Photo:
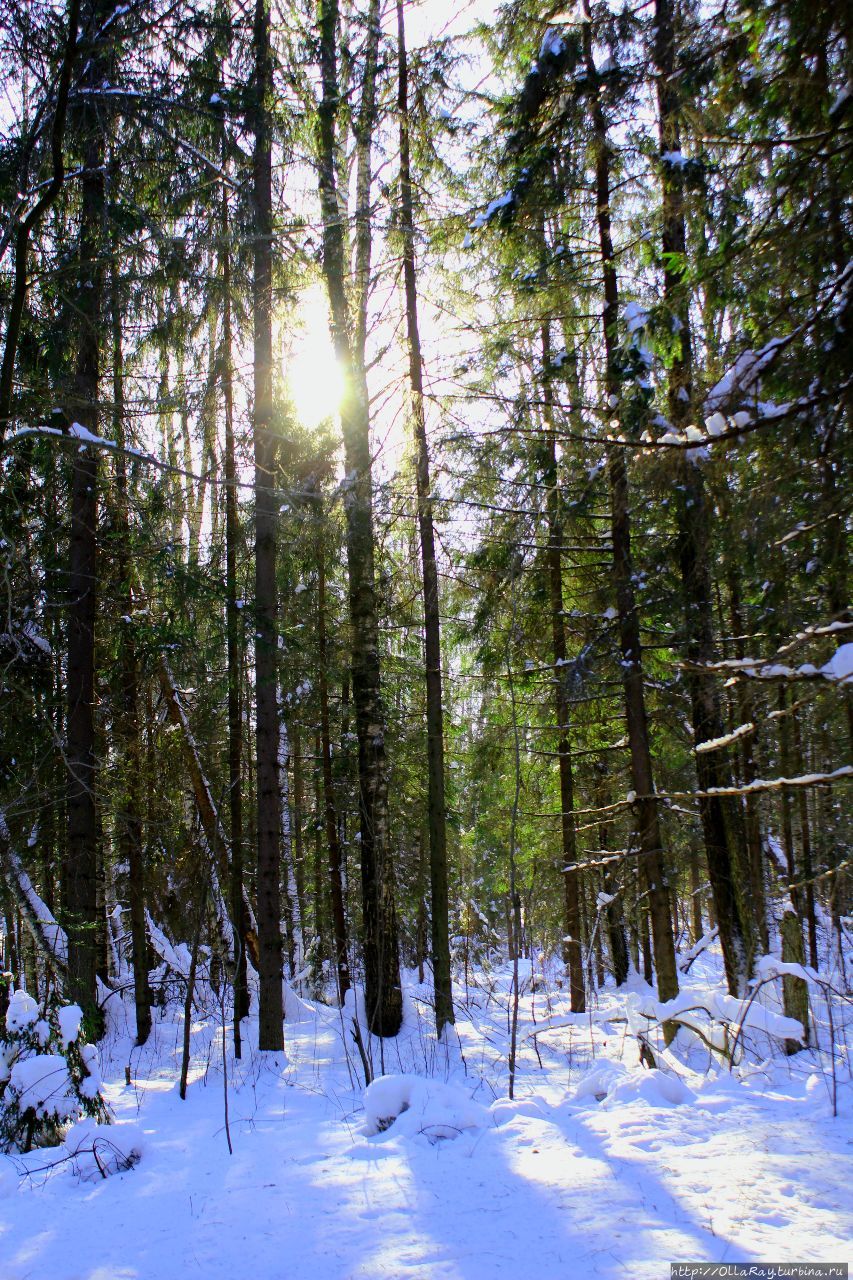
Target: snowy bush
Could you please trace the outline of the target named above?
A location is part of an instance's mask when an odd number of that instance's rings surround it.
[[[77,1005],[62,1005],[53,998],[43,1015],[36,1001],[23,990],[13,992],[7,1012],[4,1031],[0,1035],[0,1151],[27,1151],[34,1147],[58,1144],[66,1126],[84,1116],[107,1123],[108,1113],[102,1097],[97,1048],[84,1042],[81,1034],[82,1012]]]
[[[489,1112],[482,1106],[472,1100],[468,1091],[460,1086],[410,1074],[379,1076],[365,1089],[364,1100],[366,1122],[364,1134],[371,1136],[383,1133],[393,1128],[394,1135],[408,1137],[424,1135],[431,1141],[456,1137],[465,1130],[489,1127],[492,1122]]]

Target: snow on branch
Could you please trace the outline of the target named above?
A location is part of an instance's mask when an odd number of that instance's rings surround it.
[[[0,862],[3,876],[13,896],[36,946],[43,958],[55,971],[64,982],[67,975],[67,936],[37,892],[17,853],[12,846],[9,830],[4,813],[0,810]]]

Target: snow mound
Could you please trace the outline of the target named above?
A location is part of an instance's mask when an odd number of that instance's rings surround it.
[[[39,1016],[37,1002],[23,990],[15,990],[11,997],[6,1016],[6,1029],[11,1034],[22,1030],[36,1022]]]
[[[75,1116],[78,1106],[65,1058],[55,1054],[38,1054],[16,1062],[12,1068],[9,1084],[9,1093],[15,1100],[22,1113],[31,1110],[37,1118],[56,1117],[61,1121]]]
[[[580,1081],[575,1091],[573,1100],[577,1102],[593,1098],[608,1110],[614,1106],[634,1102],[643,1102],[655,1108],[679,1105],[694,1101],[695,1096],[679,1077],[657,1069],[648,1069],[641,1067],[630,1069],[621,1062],[608,1062],[587,1073]]]
[[[63,1049],[67,1049],[71,1043],[78,1039],[83,1018],[83,1011],[77,1004],[70,1004],[60,1008],[57,1013]]]
[[[94,1119],[86,1118],[71,1126],[63,1142],[64,1154],[71,1159],[76,1173],[84,1181],[100,1180],[118,1172],[126,1172],[138,1163],[144,1153],[144,1141],[141,1129],[133,1123],[99,1124]]]
[[[378,1076],[365,1090],[364,1099],[366,1122],[364,1131],[367,1136],[393,1131],[393,1136],[414,1137],[422,1133],[431,1140],[456,1137],[465,1130],[479,1129],[493,1123],[488,1109],[474,1102],[463,1087],[410,1074]]]

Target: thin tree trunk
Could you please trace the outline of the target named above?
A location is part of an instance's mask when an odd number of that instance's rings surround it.
[[[629,974],[629,958],[621,891],[609,866],[605,866],[603,879],[604,891],[610,900],[605,909],[609,948],[615,983],[618,988],[626,982]],[[606,785],[607,763],[599,759],[595,769],[596,783],[595,794],[597,807],[604,808],[608,802]],[[609,848],[609,825],[605,820],[598,823],[599,846],[604,854]]]
[[[142,1045],[147,1041],[152,1025],[146,921],[146,897],[141,810],[142,761],[139,715],[139,664],[133,627],[132,550],[128,487],[125,455],[126,439],[124,417],[124,377],[120,290],[117,264],[114,258],[111,269],[111,304],[113,335],[113,413],[114,437],[119,447],[116,457],[116,499],[114,507],[117,528],[115,563],[120,609],[123,618],[119,633],[118,716],[122,746],[122,784],[118,820],[119,859],[128,865],[128,875],[137,1044]]]
[[[320,737],[322,760],[324,815],[335,950],[337,987],[341,1006],[351,985],[348,955],[348,942],[342,871],[343,863],[335,801],[331,752],[328,683],[328,655],[326,613],[326,599],[325,542],[323,535],[324,512],[320,509],[317,516],[317,549],[316,553],[318,580],[317,610],[318,658],[318,676],[320,711]]]
[[[257,904],[259,967],[259,1049],[275,1051],[283,1049],[283,1020],[280,861],[280,789],[278,769],[277,622],[276,546],[278,503],[275,488],[277,472],[277,444],[273,424],[272,275],[272,143],[270,113],[273,89],[268,0],[256,0],[253,25],[254,81],[252,94],[254,235],[253,314],[254,329],[254,397],[253,416],[255,473],[255,622],[257,819]]]
[[[423,395],[423,369],[419,327],[415,255],[415,235],[410,158],[408,76],[403,1],[397,0],[398,52],[398,105],[400,136],[400,216],[404,242],[403,255],[412,421],[416,455],[417,506],[422,574],[425,644],[428,798],[431,904],[431,935],[436,1027],[439,1039],[446,1024],[454,1022],[448,915],[448,883],[442,680],[439,593],[428,448]]]
[[[800,788],[798,792],[798,802],[800,825],[800,876],[803,883],[803,891],[801,897],[809,944],[809,963],[814,969],[818,969],[817,928],[815,902],[811,831],[808,810],[808,793],[806,788]],[[798,711],[794,710],[791,715],[794,758],[793,765],[797,775],[805,774],[805,763]]]
[[[228,679],[228,775],[230,822],[230,900],[232,920],[237,934],[234,981],[234,1020],[233,1029],[235,1057],[241,1058],[241,1021],[249,1015],[246,940],[250,925],[244,905],[241,666],[243,646],[242,621],[238,600],[237,558],[240,539],[234,423],[232,308],[231,281],[230,226],[227,190],[223,183],[221,195],[220,227],[222,240],[220,254],[223,294],[223,325],[220,374],[222,386],[225,439],[226,633]],[[227,149],[223,130],[222,151]]]
[[[765,954],[769,948],[769,936],[764,878],[764,855],[757,797],[748,793],[744,798],[744,819],[749,870],[749,880],[754,921],[758,942]],[[739,577],[736,566],[731,564],[728,577],[731,623],[735,638],[734,647],[735,657],[742,660],[746,655],[745,638],[745,621],[742,610]],[[754,723],[755,706],[749,680],[740,680],[736,686],[737,707],[741,725]],[[741,740],[741,757],[744,783],[748,785],[757,779],[752,735],[748,734]]]
[[[617,446],[608,451],[608,470],[611,494],[611,532],[619,630],[622,674],[633,786],[644,877],[648,894],[659,998],[663,1001],[671,1000],[679,991],[671,923],[669,886],[665,871],[657,801],[655,796],[643,683],[642,654],[631,554],[630,508],[625,453]],[[582,34],[586,67],[591,88],[590,95],[595,146],[595,175],[597,218],[604,287],[603,325],[606,359],[605,390],[610,404],[619,404],[621,387],[618,369],[618,289],[611,229],[610,190],[610,152],[604,115],[596,86],[597,75],[593,58],[590,1],[583,0],[584,21]]]
[[[698,668],[714,661],[713,607],[707,531],[711,513],[700,464],[680,453],[675,487],[678,553],[684,597],[688,666],[687,681],[691,699],[695,747],[725,735],[715,676]],[[700,794],[699,803],[705,846],[728,985],[732,994],[743,995],[751,973],[755,946],[751,920],[746,905],[746,868],[742,864],[734,798]],[[689,292],[684,282],[687,246],[682,173],[679,166],[662,159],[662,251],[665,301],[673,322],[677,322],[679,342],[668,374],[668,413],[673,426],[682,431],[689,422],[692,399],[692,348],[690,332]],[[655,50],[660,151],[662,157],[680,151],[679,88],[675,60],[675,35],[671,0],[656,0]],[[733,783],[726,748],[709,751],[696,750],[695,761],[700,793]]]
[[[375,587],[373,506],[369,408],[363,362],[358,360],[352,344],[350,311],[345,289],[346,269],[336,177],[336,122],[339,100],[337,80],[337,44],[338,10],[336,0],[322,0],[320,8],[320,51],[322,98],[318,114],[320,192],[323,223],[323,267],[330,301],[334,347],[346,382],[341,411],[347,477],[345,497],[350,618],[352,641],[352,681],[359,752],[359,790],[366,1011],[370,1031],[383,1036],[396,1036],[402,1021],[402,1001],[392,859],[389,834],[388,793],[384,711],[381,700],[378,618]]]
[[[562,547],[564,537],[558,481],[553,405],[553,390],[549,377],[551,365],[551,343],[549,326],[546,322],[541,329],[541,344],[543,379],[543,413],[546,431],[543,478],[547,493],[548,548],[546,553],[549,585],[555,713],[559,736],[557,747],[561,805],[561,877],[563,888],[563,960],[569,979],[572,1012],[583,1012],[586,1006],[581,937],[579,872],[577,868],[577,845],[574,814],[574,783],[570,733],[570,708],[567,684],[567,649],[564,617]]]

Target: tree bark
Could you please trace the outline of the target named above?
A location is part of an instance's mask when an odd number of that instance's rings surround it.
[[[230,898],[231,914],[237,935],[234,981],[234,1013],[233,1032],[235,1057],[241,1058],[241,1021],[249,1015],[249,997],[247,981],[247,934],[251,925],[244,907],[241,668],[243,645],[242,619],[238,601],[237,560],[240,537],[234,419],[230,230],[227,189],[222,184],[220,222],[222,241],[220,255],[223,292],[223,324],[220,372],[222,389],[225,441],[226,638],[228,679],[228,785],[230,820]],[[222,147],[225,153],[224,129]]]
[[[400,218],[403,237],[403,261],[411,398],[412,427],[415,445],[417,502],[421,562],[425,644],[429,847],[430,851],[431,933],[436,1029],[439,1039],[446,1024],[454,1022],[448,915],[448,884],[443,709],[439,591],[429,460],[423,393],[423,369],[419,327],[415,253],[415,233],[411,175],[408,94],[408,73],[403,2],[397,0],[398,54],[398,104],[400,139]]]
[[[675,508],[678,527],[677,543],[685,610],[687,682],[691,700],[695,746],[724,736],[723,719],[715,676],[698,668],[715,660],[708,530],[711,513],[700,464],[679,453]],[[751,972],[755,946],[752,922],[746,905],[747,869],[742,857],[734,798],[703,794],[698,797],[705,847],[728,985],[733,995],[744,995]],[[683,178],[679,166],[662,159],[662,251],[665,301],[672,322],[678,326],[678,344],[668,376],[668,413],[673,426],[682,431],[689,422],[692,398],[692,353],[688,291],[684,283],[687,247]],[[671,0],[656,0],[655,59],[657,66],[658,125],[661,157],[680,151],[679,93],[675,59],[675,35]],[[700,793],[733,784],[727,749],[694,753]]]
[[[549,592],[555,710],[559,736],[557,748],[561,806],[561,877],[563,888],[563,958],[569,981],[572,1012],[583,1012],[586,1006],[581,937],[579,872],[577,868],[577,844],[574,814],[574,783],[570,733],[570,707],[567,684],[567,648],[564,616],[562,546],[564,538],[558,478],[552,390],[549,374],[551,367],[551,341],[549,325],[545,322],[541,329],[541,344],[543,380],[543,413],[545,428],[543,483],[547,492],[548,547],[546,553]]]
[[[119,633],[118,696],[118,723],[122,752],[121,798],[118,816],[118,841],[120,857],[128,866],[128,876],[137,1045],[147,1041],[152,1025],[146,921],[146,893],[143,848],[141,787],[143,774],[139,714],[139,664],[133,628],[132,548],[128,485],[125,453],[126,439],[124,416],[124,378],[120,289],[117,264],[114,257],[111,269],[111,304],[113,335],[113,409],[114,437],[119,447],[116,457],[116,499],[114,507],[116,526],[115,565],[120,609],[122,616]]]
[[[393,869],[389,835],[388,792],[384,710],[381,699],[378,618],[375,589],[373,505],[369,407],[363,360],[356,357],[345,285],[346,273],[340,210],[336,182],[336,122],[339,100],[337,81],[337,43],[338,9],[336,0],[320,0],[320,50],[322,97],[318,113],[319,177],[323,227],[323,266],[330,302],[334,348],[346,382],[341,408],[346,470],[345,503],[352,654],[352,684],[359,758],[359,797],[366,1011],[370,1032],[384,1036],[396,1035],[403,1020]]]
[[[342,875],[343,862],[335,800],[331,752],[328,683],[328,654],[326,612],[326,598],[325,541],[323,535],[324,514],[320,508],[317,515],[317,547],[316,551],[318,582],[317,604],[318,674],[324,813],[332,918],[334,936],[338,998],[342,1007],[351,983],[348,954],[348,939]]]
[[[647,888],[658,992],[662,1002],[672,999],[679,990],[671,922],[669,886],[665,871],[657,801],[655,795],[643,682],[641,641],[632,567],[629,486],[624,452],[617,446],[608,450],[608,469],[611,497],[611,532],[625,709],[642,869]],[[604,288],[603,325],[606,361],[605,390],[610,404],[618,405],[621,389],[617,357],[619,296],[611,229],[609,142],[604,114],[597,88],[597,75],[593,58],[590,1],[583,0],[583,48],[589,82],[595,152],[595,183],[598,229]]]
[[[95,628],[97,583],[98,451],[83,445],[72,454],[71,509],[68,579],[68,623],[66,759],[68,768],[66,861],[63,870],[63,915],[68,938],[68,993],[91,1020],[90,1033],[99,1033],[103,1020],[97,1005],[97,887],[99,828],[95,802],[96,756],[94,704],[95,692]],[[78,125],[83,164],[76,299],[77,333],[76,360],[69,407],[73,421],[97,436],[104,283],[103,219],[105,206],[104,131],[95,106],[87,101],[79,108]],[[85,88],[96,89],[106,74],[105,54],[87,46],[87,68],[82,80]],[[96,31],[103,16],[102,6],[95,0],[87,15],[87,27]]]
[[[257,816],[257,904],[259,968],[259,1049],[275,1051],[283,1049],[283,1022],[280,860],[280,790],[278,768],[277,622],[276,551],[278,502],[276,493],[277,449],[273,420],[272,341],[272,145],[270,111],[272,92],[272,65],[268,0],[256,0],[253,25],[254,79],[252,100],[254,233],[253,276],[255,523],[255,629]]]

